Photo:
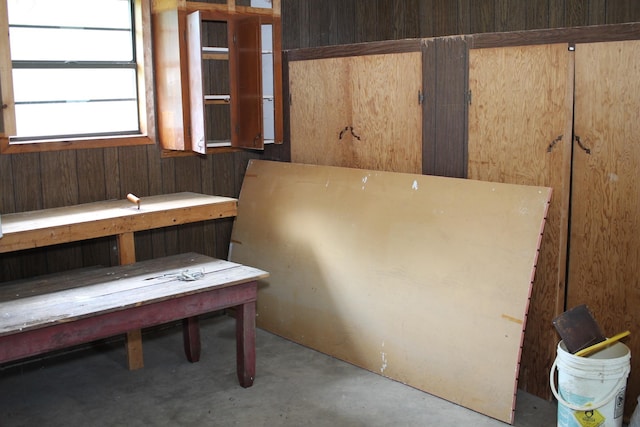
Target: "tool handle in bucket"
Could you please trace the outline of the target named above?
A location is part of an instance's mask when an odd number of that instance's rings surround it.
[[[554,374],[557,369],[557,356],[550,370],[550,386],[553,394],[562,405],[576,411],[587,411],[597,409],[604,406],[612,400],[626,381],[630,369],[627,367],[624,374],[618,381],[611,391],[604,399],[594,404],[588,404],[588,406],[582,406],[570,403],[564,400],[559,394],[556,388]]]

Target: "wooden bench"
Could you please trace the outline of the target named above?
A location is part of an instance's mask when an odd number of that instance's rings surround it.
[[[119,262],[121,265],[134,263],[136,252],[134,234],[136,232],[202,221],[234,217],[237,213],[237,199],[186,192],[145,197],[134,206],[128,199],[101,201],[76,205],[2,215],[2,228],[3,236],[0,240],[0,254],[35,248],[110,236],[116,236]],[[141,338],[141,330],[128,331],[126,337],[126,346],[129,370],[143,368],[143,356]]]
[[[184,348],[189,361],[198,362],[200,355],[198,315],[234,306],[236,319],[237,373],[240,384],[244,387],[252,386],[255,374],[255,312],[257,293],[257,281],[268,276],[267,272],[254,268],[193,253],[188,253],[113,267],[77,270],[8,283],[0,285],[0,363],[7,362],[124,333],[133,329],[139,329],[183,319]]]

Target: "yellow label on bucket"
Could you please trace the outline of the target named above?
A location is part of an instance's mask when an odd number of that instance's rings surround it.
[[[584,427],[599,427],[603,425],[605,421],[605,417],[597,410],[591,410],[587,411],[574,411],[574,416],[580,425]]]

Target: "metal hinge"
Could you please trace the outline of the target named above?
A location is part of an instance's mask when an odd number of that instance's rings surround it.
[[[424,100],[424,95],[420,89],[418,92],[418,104],[421,105],[423,104]]]
[[[469,106],[472,102],[472,92],[473,91],[469,90],[465,93],[465,100]]]

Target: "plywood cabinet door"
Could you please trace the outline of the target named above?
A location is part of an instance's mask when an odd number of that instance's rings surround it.
[[[640,338],[638,328],[640,321],[640,80],[640,41],[583,44],[576,46],[575,136],[581,141],[574,144],[571,231],[567,301],[569,307],[584,303],[588,304],[607,336],[629,329],[633,334],[623,341],[631,348],[632,366],[640,366]],[[640,378],[637,374],[630,377],[627,390],[628,410],[640,393]]]
[[[403,172],[422,173],[422,106],[420,99],[422,92],[422,56],[420,52],[403,53],[293,61],[289,65],[291,156],[293,162]]]
[[[521,362],[520,387],[537,395],[549,397],[548,383],[542,373],[548,372],[555,355],[558,338],[552,324],[553,317],[563,311],[564,298],[570,171],[573,82],[573,55],[565,44],[473,49],[469,51],[469,88],[471,92],[471,102],[469,106],[468,145],[468,178],[482,180],[518,184],[546,186],[554,188],[537,265],[528,317]]]

